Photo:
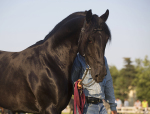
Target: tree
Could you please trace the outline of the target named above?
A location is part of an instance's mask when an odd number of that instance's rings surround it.
[[[145,99],[146,100],[150,103],[150,98],[149,100],[150,96],[150,60],[148,60],[148,55],[147,57],[146,55],[144,60],[138,59],[134,60],[136,61],[136,69],[137,73],[136,77],[134,81],[134,85],[136,86],[137,98],[141,100],[141,101]]]
[[[115,96],[121,99],[122,101],[126,98],[128,98],[129,91],[133,88],[133,83],[132,83],[135,77],[136,73],[136,71],[133,65],[132,66],[132,62],[130,58],[124,58],[124,62],[125,62],[124,68],[122,68],[119,72],[117,76],[117,78],[115,78],[114,87]]]
[[[117,99],[117,97],[121,99],[122,101],[126,98],[128,98],[129,91],[132,89],[135,89],[136,91],[136,95],[138,99],[142,101],[143,100],[145,99],[146,100],[150,103],[150,98],[149,100],[150,92],[150,60],[148,60],[148,55],[147,57],[146,55],[144,60],[140,59],[136,59],[135,61],[136,63],[135,67],[133,64],[132,66],[132,62],[130,58],[124,58],[124,62],[125,64],[123,69],[119,70],[114,66],[110,66],[110,72],[112,76],[114,89],[115,96]]]
[[[132,65],[132,60],[131,62],[130,58],[124,58],[125,65],[123,66],[125,66],[120,72],[120,73],[123,77],[126,82],[126,84],[127,86],[125,87],[130,87],[131,90],[134,86],[133,85],[133,81],[135,77],[137,72],[136,71],[134,65]]]
[[[116,67],[117,66],[111,66],[109,67],[110,71],[113,81],[114,93],[116,98],[120,98],[120,84],[122,86],[120,82],[120,78],[119,71]],[[118,82],[119,82],[119,83],[118,84]]]
[[[117,68],[115,67],[117,66],[109,66],[109,68],[113,81],[113,85],[116,86],[115,83],[115,82],[119,75],[119,72]]]

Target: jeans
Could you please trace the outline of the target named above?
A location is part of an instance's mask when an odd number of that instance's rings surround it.
[[[89,103],[85,103],[84,108],[83,114],[107,114],[106,108],[104,107],[103,103],[93,104]]]

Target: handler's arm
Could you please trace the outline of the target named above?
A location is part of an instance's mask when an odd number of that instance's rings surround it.
[[[105,94],[105,98],[106,102],[108,102],[110,104],[110,108],[112,112],[112,114],[116,114],[117,113],[116,108],[117,104],[115,102],[115,98],[113,84],[112,78],[109,70],[106,58],[105,59],[105,65],[107,70],[107,74],[105,78],[106,78],[106,81],[104,90]]]
[[[117,114],[117,111],[111,111],[111,114]]]
[[[79,61],[77,57],[76,57],[73,64],[72,68],[71,75],[72,84],[74,85],[74,81],[75,83],[80,77],[81,70],[81,66]]]
[[[77,80],[80,82],[81,81],[80,76],[81,71],[81,67],[79,63],[77,56],[76,59],[74,61],[71,74],[71,78],[73,86],[74,89],[74,85]],[[78,89],[81,89],[82,88],[82,84],[81,86],[79,82],[78,85]],[[74,92],[73,93],[74,95]]]

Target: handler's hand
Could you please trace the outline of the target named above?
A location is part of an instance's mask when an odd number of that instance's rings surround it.
[[[111,111],[111,114],[117,114],[117,111]]]
[[[82,85],[80,84],[81,80],[82,79],[78,79],[78,82],[79,80],[77,87],[79,88],[77,89],[82,89]]]

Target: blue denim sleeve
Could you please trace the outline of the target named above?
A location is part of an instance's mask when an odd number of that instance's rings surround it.
[[[74,82],[75,82],[79,79],[81,74],[80,75],[82,68],[81,70],[81,65],[79,59],[78,61],[78,57],[76,57],[74,61],[71,74],[72,84],[74,84]]]
[[[106,103],[107,101],[110,105],[111,110],[116,110],[116,106],[117,106],[115,102],[115,98],[113,84],[112,78],[110,73],[106,58],[105,59],[105,64],[107,72],[107,75],[105,77],[106,79],[104,91],[105,93],[105,97]]]

